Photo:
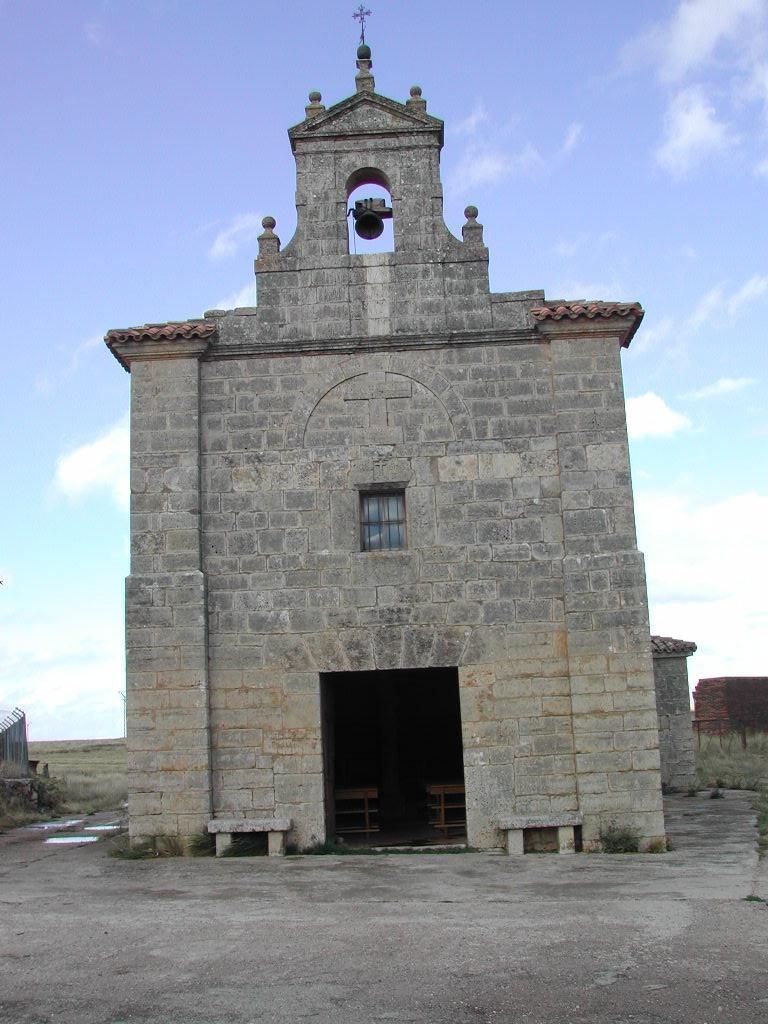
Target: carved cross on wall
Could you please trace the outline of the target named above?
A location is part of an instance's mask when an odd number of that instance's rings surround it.
[[[387,374],[383,371],[374,371],[354,380],[347,385],[344,402],[367,402],[370,427],[388,427],[387,400],[397,398],[408,398],[412,397],[411,382],[401,378],[387,380]]]

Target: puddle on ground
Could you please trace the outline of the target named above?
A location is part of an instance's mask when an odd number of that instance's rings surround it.
[[[70,835],[65,836],[57,836],[51,837],[45,840],[45,844],[53,844],[60,845],[69,844],[69,845],[90,843],[98,841],[98,836]]]
[[[77,826],[82,824],[85,819],[72,819],[68,820],[63,820],[37,823],[27,826],[32,829],[45,830],[58,830]]]
[[[89,832],[118,831],[122,827],[120,823],[109,823],[107,824],[103,824],[88,826],[86,826],[84,831]]]

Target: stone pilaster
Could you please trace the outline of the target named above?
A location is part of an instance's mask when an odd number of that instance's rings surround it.
[[[659,746],[643,555],[637,550],[619,348],[637,314],[617,310],[615,315],[543,320],[538,329],[550,339],[564,531],[564,591],[567,643],[579,807],[584,816],[584,842],[588,847],[596,842],[601,825],[614,821],[638,830],[646,843],[664,835],[659,766]]]
[[[131,571],[126,583],[128,754],[130,831],[133,838],[162,833],[185,836],[202,830],[211,815],[211,782],[206,599],[205,579],[201,569],[199,375],[199,356],[206,346],[198,339],[149,341],[140,338],[111,346],[131,372]]]

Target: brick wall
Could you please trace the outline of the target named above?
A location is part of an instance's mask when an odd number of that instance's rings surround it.
[[[768,731],[768,677],[717,677],[699,680],[693,693],[696,725],[699,732],[717,735],[732,731],[752,730]]]

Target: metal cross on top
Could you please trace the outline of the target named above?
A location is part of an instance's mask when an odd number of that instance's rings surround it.
[[[359,20],[361,29],[360,40],[361,44],[365,44],[365,24],[366,18],[370,17],[372,14],[371,10],[365,8],[362,2],[352,16],[354,20]]]

